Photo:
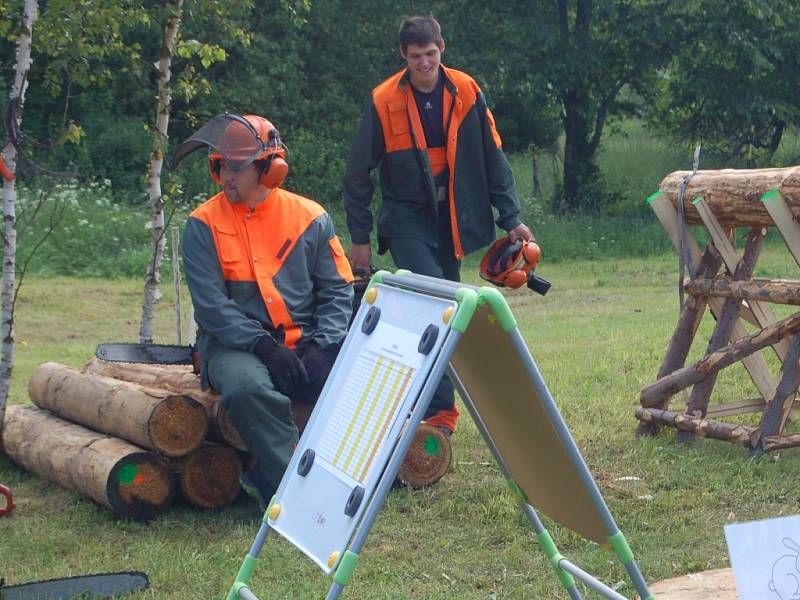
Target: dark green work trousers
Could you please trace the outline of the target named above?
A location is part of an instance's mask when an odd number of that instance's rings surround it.
[[[393,237],[388,240],[389,251],[396,266],[400,269],[407,269],[413,273],[455,281],[460,281],[460,261],[456,259],[450,229],[449,205],[446,199],[438,203],[439,214],[438,225],[438,242],[436,246],[432,246],[424,241],[415,238]],[[425,416],[426,420],[441,410],[454,408],[454,385],[446,374],[439,383]]]
[[[298,441],[298,432],[293,422],[290,399],[276,390],[266,367],[253,353],[221,347],[208,360],[208,373],[211,386],[222,395],[222,404],[227,409],[230,420],[242,437],[249,451],[256,457],[258,479],[271,489],[263,491],[274,493],[278,486]],[[270,494],[265,498],[269,502]]]

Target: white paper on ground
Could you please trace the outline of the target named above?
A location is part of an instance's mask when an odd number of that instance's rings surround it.
[[[738,593],[740,600],[800,600],[800,515],[726,525],[724,529]]]

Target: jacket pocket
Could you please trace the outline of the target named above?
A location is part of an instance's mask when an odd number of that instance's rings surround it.
[[[336,269],[339,274],[346,282],[350,282],[354,279],[351,267],[341,243],[338,237],[334,235],[328,242],[332,256]]]
[[[407,134],[409,130],[408,125],[408,117],[406,104],[403,102],[390,102],[388,105],[389,119],[392,133],[397,136]]]
[[[419,157],[415,156],[416,151],[411,150],[388,155],[388,162],[393,191],[398,201],[422,205],[427,205],[429,201],[425,180],[425,174],[420,165]]]
[[[244,250],[241,246],[238,235],[234,229],[216,224],[215,226],[217,250],[221,263],[230,263],[245,261]]]

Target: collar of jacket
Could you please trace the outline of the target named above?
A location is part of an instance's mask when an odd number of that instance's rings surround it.
[[[245,202],[236,203],[230,202],[225,194],[225,199],[236,214],[251,214],[259,216],[266,212],[268,204],[274,200],[276,196],[278,188],[273,188],[264,200],[260,202],[253,207],[251,207]]]
[[[440,74],[444,79],[444,84],[447,89],[454,98],[458,95],[458,89],[447,74],[449,69],[443,65],[440,64]],[[404,88],[408,85],[410,85],[410,69],[406,68],[398,84],[400,88]]]

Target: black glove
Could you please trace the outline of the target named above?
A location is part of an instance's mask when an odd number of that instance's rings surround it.
[[[302,349],[302,361],[309,378],[308,384],[297,390],[296,399],[309,404],[315,404],[328,377],[338,354],[339,346],[334,343],[322,350],[316,343],[311,342]]]
[[[256,355],[267,368],[277,390],[290,397],[298,388],[305,386],[308,382],[308,374],[303,363],[294,351],[284,346],[279,345],[268,334],[259,339],[253,351]]]

